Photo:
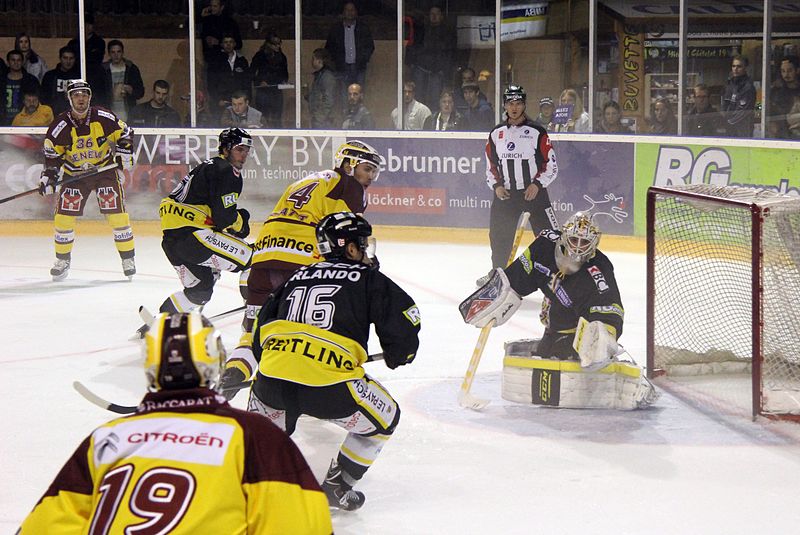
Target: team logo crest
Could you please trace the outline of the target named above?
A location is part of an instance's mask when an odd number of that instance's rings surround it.
[[[79,189],[73,188],[66,188],[62,194],[61,199],[61,211],[79,211],[82,203],[83,197]]]
[[[112,186],[99,187],[96,192],[101,210],[114,210],[118,208],[118,195]]]

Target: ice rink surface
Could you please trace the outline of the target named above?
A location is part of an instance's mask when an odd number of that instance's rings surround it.
[[[480,413],[460,408],[455,400],[479,331],[462,323],[456,305],[474,289],[474,280],[489,268],[487,246],[382,241],[378,227],[378,254],[384,271],[415,297],[423,316],[420,351],[414,364],[391,372],[380,362],[366,364],[368,373],[382,382],[399,402],[403,414],[398,429],[359,486],[368,500],[357,513],[333,513],[334,528],[337,534],[747,534],[797,534],[800,518],[797,497],[800,478],[800,425],[749,420],[743,413],[669,391],[649,410],[629,412],[546,409],[503,402],[499,394],[503,341],[538,336],[543,329],[538,321],[539,298],[531,295],[513,318],[491,334],[472,390],[492,402]],[[11,534],[38,500],[74,448],[96,426],[114,417],[80,397],[70,386],[77,379],[104,398],[134,406],[146,390],[138,345],[127,340],[139,325],[138,305],[156,310],[161,301],[180,286],[155,237],[136,237],[138,275],[130,283],[123,278],[111,236],[85,236],[78,226],[70,277],[62,283],[51,283],[52,237],[0,237],[0,314],[2,325],[3,438],[0,444],[0,532]],[[645,266],[643,255],[611,252],[627,316],[621,341],[638,361],[644,362]],[[344,432],[331,424],[303,418],[294,437],[319,478],[323,476]],[[236,276],[225,273],[205,314],[212,315],[241,305]],[[239,338],[239,317],[219,321],[229,351]],[[233,403],[243,408],[247,397],[242,391]],[[380,350],[374,338],[369,352]]]

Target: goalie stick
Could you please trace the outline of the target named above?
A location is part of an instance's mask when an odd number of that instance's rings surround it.
[[[481,329],[479,336],[458,394],[458,402],[461,407],[476,410],[481,410],[489,404],[489,400],[479,398],[471,394],[470,391],[478,365],[482,356],[489,334],[496,321],[492,320]],[[518,221],[517,228],[507,265],[511,265],[516,257],[516,252],[521,241],[524,228],[527,223],[530,216],[530,212],[523,212]]]
[[[139,405],[135,406],[122,405],[105,400],[90,390],[79,381],[73,381],[72,386],[84,399],[101,408],[119,414],[134,414],[137,410]],[[224,389],[223,392],[238,391],[242,389],[249,388],[254,381],[248,380]],[[383,360],[384,356],[382,352],[368,355],[367,362]]]

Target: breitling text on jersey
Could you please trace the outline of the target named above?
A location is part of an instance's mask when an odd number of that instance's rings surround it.
[[[316,344],[311,340],[300,337],[282,338],[274,336],[268,339],[264,344],[263,351],[286,352],[312,359],[330,366],[332,365],[338,369],[343,369],[351,371],[356,368],[351,356],[337,353],[332,350],[321,345]]]

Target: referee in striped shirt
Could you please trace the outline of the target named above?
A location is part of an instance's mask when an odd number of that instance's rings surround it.
[[[510,254],[516,227],[520,214],[527,211],[531,214],[530,224],[536,236],[544,229],[554,229],[559,228],[546,187],[556,179],[558,170],[555,154],[545,129],[532,121],[526,114],[526,94],[522,86],[510,85],[504,92],[504,109],[506,113],[506,121],[494,127],[489,134],[485,152],[487,166],[486,177],[488,186],[495,192],[490,211],[490,229],[489,233],[493,268],[505,268]],[[482,286],[489,276],[478,279],[477,285]]]

